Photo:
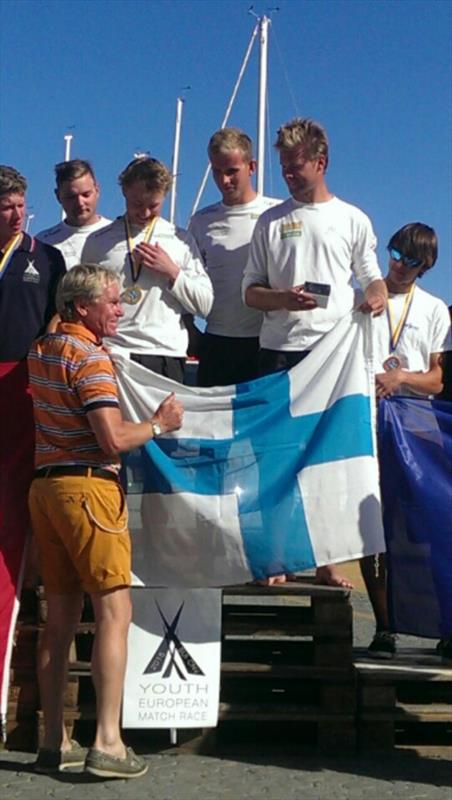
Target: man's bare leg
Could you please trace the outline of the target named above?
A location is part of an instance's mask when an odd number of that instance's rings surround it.
[[[130,592],[127,586],[105,592],[91,594],[96,624],[96,630],[92,655],[92,677],[96,692],[97,718],[96,738],[93,745],[95,749],[119,758],[126,757],[126,749],[121,737],[120,728],[120,713],[127,656],[127,638],[131,617],[131,609]]]
[[[353,589],[354,587],[352,582],[347,578],[341,575],[335,565],[329,564],[317,568],[316,572],[315,583],[317,584],[343,588]]]
[[[376,622],[376,631],[386,631],[390,630],[388,613],[386,583],[386,559],[385,554],[381,554],[376,557],[374,555],[365,557],[360,560],[360,565],[361,571],[373,610]],[[378,559],[377,565],[376,558]]]
[[[71,750],[71,743],[63,722],[63,711],[64,705],[63,698],[67,680],[69,650],[80,618],[83,600],[83,592],[69,595],[46,594],[47,604],[47,619],[39,646],[37,665],[41,703],[44,719],[44,736],[43,747],[53,750]]]

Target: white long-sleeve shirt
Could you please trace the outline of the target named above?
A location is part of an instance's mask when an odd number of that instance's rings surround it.
[[[159,243],[181,270],[171,287],[167,278],[143,266],[136,284],[141,289],[141,297],[135,305],[123,302],[124,316],[120,319],[116,336],[105,340],[108,346],[121,348],[121,352],[179,357],[185,357],[188,344],[188,336],[183,319],[184,313],[207,317],[213,302],[213,289],[202,263],[197,246],[191,234],[159,217],[154,227],[150,243]],[[121,291],[133,286],[128,250],[127,236],[123,217],[119,217],[112,224],[89,237],[83,251],[83,262],[96,263],[117,273],[121,283]],[[143,240],[145,230],[131,225],[134,247]]]

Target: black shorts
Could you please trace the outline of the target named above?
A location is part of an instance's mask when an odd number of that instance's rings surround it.
[[[259,342],[258,337],[227,337],[203,333],[199,350],[199,361],[197,385],[202,387],[223,386],[254,380],[258,375],[258,360]]]
[[[169,357],[160,355],[140,354],[131,353],[130,359],[136,362],[158,374],[169,378],[180,383],[184,382],[184,372],[185,358]]]
[[[259,377],[281,371],[290,369],[302,361],[310,352],[309,350],[299,351],[277,351],[263,348],[259,351],[258,362],[258,371]]]

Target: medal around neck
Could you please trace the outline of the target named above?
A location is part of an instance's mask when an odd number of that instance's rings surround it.
[[[385,371],[390,371],[401,367],[401,362],[400,358],[396,355],[390,355],[383,363],[383,367]]]
[[[121,300],[125,303],[131,305],[135,305],[141,301],[143,293],[141,287],[135,284],[132,286],[130,286],[124,290],[121,296]]]

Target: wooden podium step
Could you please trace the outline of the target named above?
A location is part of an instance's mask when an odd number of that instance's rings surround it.
[[[415,648],[399,648],[395,658],[387,662],[366,659],[363,652],[358,652],[355,664],[357,675],[358,729],[359,746],[361,750],[388,750],[399,744],[451,746],[452,742],[452,668],[443,665],[439,656],[435,651]]]

